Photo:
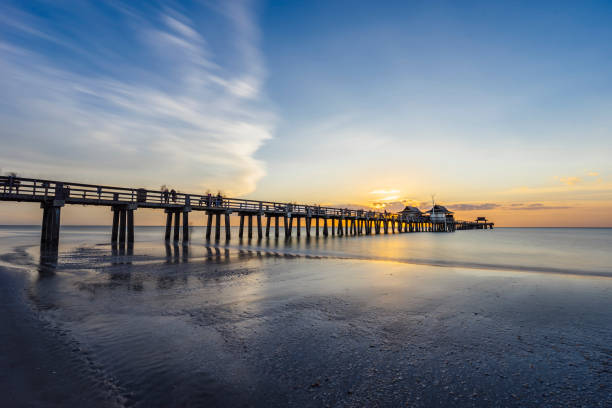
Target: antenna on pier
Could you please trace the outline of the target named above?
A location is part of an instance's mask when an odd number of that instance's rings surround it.
[[[431,195],[432,201],[432,214],[435,214],[435,194],[433,194]]]

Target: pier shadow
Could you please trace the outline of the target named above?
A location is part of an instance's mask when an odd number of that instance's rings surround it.
[[[212,247],[208,246],[206,248],[206,260],[209,262],[222,263],[220,262],[226,263],[230,262],[230,250],[227,248]]]
[[[178,241],[173,243],[165,242],[165,246],[166,264],[170,264],[189,263],[189,245],[187,244],[179,245]]]
[[[132,257],[134,254],[134,243],[123,244],[119,244],[113,243],[111,246],[111,253],[113,260],[111,263],[113,265],[132,264]]]

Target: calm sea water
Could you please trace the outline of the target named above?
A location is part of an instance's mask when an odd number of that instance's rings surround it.
[[[34,385],[16,396],[18,405],[54,405],[147,406],[490,406],[492,400],[504,406],[574,406],[573,402],[591,406],[612,403],[609,391],[612,329],[612,229],[501,229],[447,233],[412,233],[354,237],[302,238],[205,242],[203,228],[193,228],[190,245],[165,245],[162,227],[136,227],[136,243],[132,249],[113,249],[110,245],[110,227],[62,227],[59,254],[39,254],[39,227],[1,226],[0,231],[0,268],[24,278],[25,302],[36,318],[18,318],[3,333],[6,356],[33,356],[29,365],[21,360],[11,363],[11,376],[20,390],[28,381]],[[6,317],[18,313],[16,305],[6,300],[2,305]],[[34,380],[19,379],[15,370],[23,370],[25,379],[35,374]],[[5,300],[12,285],[4,283]]]
[[[210,250],[227,252],[240,251],[259,251],[263,253],[371,260],[385,260],[427,265],[543,272],[571,273],[589,275],[612,275],[612,229],[548,228],[503,228],[481,231],[458,231],[454,233],[414,233],[351,237],[305,238],[303,231],[301,238],[293,237],[287,240],[282,237],[258,240],[238,239],[237,228],[233,228],[231,241],[205,242],[203,228],[194,227],[190,230],[192,239],[187,253],[189,257],[210,257]],[[79,245],[102,247],[111,240],[109,227],[85,227],[69,226],[62,229],[62,252]],[[0,226],[0,248],[5,251],[18,245],[35,244],[29,250],[36,256],[39,226]],[[163,227],[136,227],[136,242],[133,255],[166,256],[167,252],[163,244]]]

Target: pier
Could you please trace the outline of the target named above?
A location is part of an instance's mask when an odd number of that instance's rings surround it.
[[[425,214],[392,213],[289,203],[232,198],[210,195],[191,194],[138,188],[128,188],[7,176],[0,176],[0,201],[27,202],[41,203],[42,215],[41,246],[57,247],[59,240],[61,209],[66,205],[108,206],[112,213],[111,243],[123,245],[134,243],[135,211],[140,208],[157,209],[165,213],[165,240],[186,243],[191,239],[189,232],[189,218],[191,212],[203,212],[207,218],[205,239],[221,240],[222,233],[227,240],[231,238],[230,215],[237,215],[240,219],[238,234],[241,239],[245,234],[250,239],[274,236],[279,239],[282,229],[284,237],[301,236],[303,224],[306,237],[317,236],[351,236],[417,232],[451,232],[457,230],[493,228],[493,224],[480,217],[477,221],[456,221],[452,216],[442,219]]]

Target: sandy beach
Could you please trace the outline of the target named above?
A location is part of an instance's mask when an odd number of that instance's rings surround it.
[[[2,384],[5,406],[56,406],[83,403],[104,406],[483,406],[609,406],[611,402],[612,279],[605,277],[417,265],[402,262],[335,259],[314,254],[309,256],[290,254],[286,251],[223,250],[213,246],[165,247],[150,242],[141,244],[131,256],[113,253],[107,245],[74,245],[61,250],[56,268],[41,265],[34,246],[9,250],[2,258]]]

